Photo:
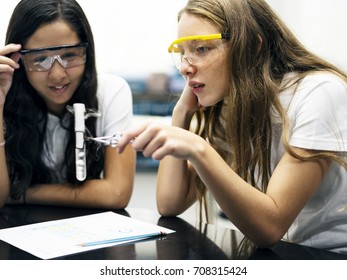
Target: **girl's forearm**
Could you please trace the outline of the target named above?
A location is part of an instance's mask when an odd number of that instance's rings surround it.
[[[131,192],[126,190],[129,188],[117,188],[113,183],[112,185],[101,179],[87,180],[82,186],[72,186],[68,184],[47,184],[37,185],[29,188],[26,193],[25,198],[27,204],[55,205],[59,206],[80,207],[100,208],[109,209],[123,209],[129,201]]]
[[[181,214],[195,202],[195,189],[191,188],[189,172],[188,161],[177,159],[173,157],[165,157],[160,163],[158,172],[157,185],[157,191],[156,195],[157,199],[157,207],[160,214],[164,216],[175,216]]]
[[[165,216],[173,216],[178,215],[185,211],[189,207],[190,207],[195,200],[195,190],[190,187],[189,165],[187,160],[183,160],[168,156],[161,160],[158,171],[157,186],[157,205],[159,213]],[[192,116],[191,114],[176,106],[172,115],[172,125],[188,130],[189,129]]]
[[[180,127],[184,129],[189,130],[192,118],[194,113],[187,111],[182,108],[178,106],[176,106],[173,111],[172,116],[172,125],[175,126]]]

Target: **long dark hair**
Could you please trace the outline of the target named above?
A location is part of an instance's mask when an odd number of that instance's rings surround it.
[[[25,68],[22,64],[19,69],[15,71],[12,86],[7,96],[4,111],[6,147],[6,153],[11,181],[11,198],[16,199],[20,198],[28,187],[41,183],[53,183],[56,179],[50,169],[43,161],[42,156],[44,149],[48,114],[48,110],[44,101],[30,84],[26,76]],[[24,45],[27,41],[40,26],[60,20],[64,20],[77,34],[81,42],[88,42],[85,70],[80,84],[70,101],[68,105],[75,103],[84,103],[87,108],[98,110],[96,65],[95,64],[95,52],[93,35],[87,19],[80,5],[74,0],[46,0],[42,1],[30,0],[21,0],[15,9],[10,20],[6,36],[6,44],[13,43]],[[73,185],[78,185],[75,175],[74,139],[74,128],[73,115],[66,110],[65,117],[61,119],[62,126],[68,130],[68,138],[64,161],[64,168],[67,172],[65,180]],[[103,167],[103,151],[92,144],[87,144],[87,156],[88,178],[99,178]],[[95,118],[88,118],[86,122],[86,128],[95,136],[96,124]],[[71,119],[66,122],[66,117]]]

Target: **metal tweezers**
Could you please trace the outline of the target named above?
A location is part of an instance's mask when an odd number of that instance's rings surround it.
[[[86,140],[89,140],[104,144],[105,145],[113,147],[117,147],[119,141],[123,134],[124,133],[118,132],[111,136],[93,137],[86,137]]]

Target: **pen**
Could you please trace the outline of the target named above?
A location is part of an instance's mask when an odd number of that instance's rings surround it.
[[[89,242],[78,244],[78,246],[85,247],[102,245],[106,244],[122,242],[126,241],[130,241],[140,239],[145,239],[161,235],[165,235],[166,233],[161,231],[159,232],[158,232],[146,234],[134,236],[117,238],[111,239],[101,240]]]

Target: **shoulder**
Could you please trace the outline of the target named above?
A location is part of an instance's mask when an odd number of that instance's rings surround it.
[[[103,103],[109,104],[113,101],[118,100],[122,100],[125,102],[128,100],[132,102],[132,95],[130,87],[127,81],[123,78],[117,75],[113,74],[98,74],[98,86],[97,95],[99,100]]]
[[[115,74],[103,73],[105,74],[99,74],[98,77],[98,91],[109,90],[116,91],[123,90],[130,90],[130,88],[126,80],[123,78]]]
[[[291,105],[298,104],[303,105],[306,103],[314,104],[321,103],[326,105],[331,104],[342,102],[344,103],[347,102],[347,82],[337,75],[327,72],[322,72],[320,73],[313,73],[308,75],[298,82],[293,84],[280,93],[280,97],[284,103],[291,103]],[[288,86],[291,80],[293,81],[297,80],[297,76],[292,73],[285,76],[285,80]]]
[[[112,135],[116,131],[124,131],[131,123],[133,114],[132,103],[132,94],[129,86],[125,79],[119,76],[112,74],[99,74],[98,77],[98,92],[97,90],[99,105],[99,111],[101,115],[97,122],[97,136]]]
[[[313,90],[317,88],[322,88],[328,90],[347,92],[347,85],[346,81],[342,79],[342,78],[335,74],[326,72],[321,72],[323,73],[316,73],[308,75],[300,82],[298,88],[305,88],[311,90]]]
[[[290,143],[294,146],[312,149],[341,151],[341,142],[345,143],[347,136],[347,125],[346,121],[347,117],[347,84],[343,79],[336,75],[329,73],[318,73],[308,75],[295,85],[292,88],[291,92],[292,98],[287,104],[287,111],[292,127],[292,137]]]

